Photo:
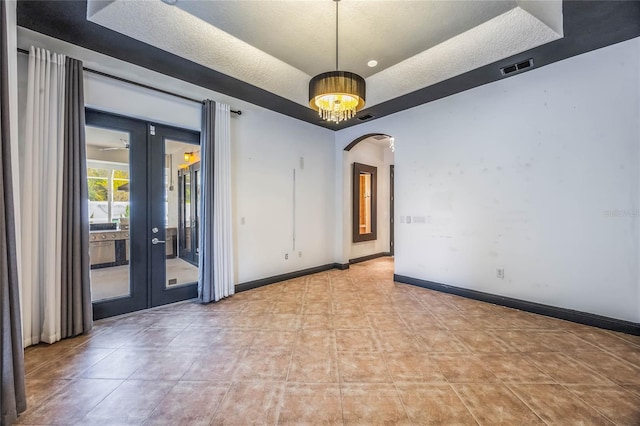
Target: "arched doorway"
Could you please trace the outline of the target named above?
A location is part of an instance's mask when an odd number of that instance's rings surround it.
[[[343,149],[343,169],[344,207],[347,211],[344,227],[344,248],[350,263],[355,263],[379,257],[393,255],[394,249],[393,181],[394,177],[394,140],[392,136],[384,133],[367,133],[353,140]],[[373,212],[373,217],[366,216],[368,212]],[[373,220],[375,227],[367,221]],[[359,238],[359,234],[363,234],[366,238]],[[372,182],[372,174],[376,175]]]

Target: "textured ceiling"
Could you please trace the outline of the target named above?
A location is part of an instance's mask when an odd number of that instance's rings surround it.
[[[516,1],[415,1],[403,2],[400,8],[397,2],[384,1],[368,2],[342,0],[339,4],[339,68],[356,73],[366,78],[512,9],[517,6]],[[312,76],[335,68],[335,1],[219,1],[215,2],[197,1],[178,1],[175,6]],[[378,65],[373,68],[366,65],[372,59],[378,60]]]
[[[367,107],[384,102],[555,40],[562,38],[562,3],[558,1],[367,1],[344,0],[340,4],[340,21],[349,23],[341,25],[340,46],[340,68],[360,73],[367,78]],[[195,1],[179,0],[175,7],[158,1],[89,0],[88,20],[241,80],[302,105],[307,105],[308,81],[314,74],[335,69],[335,37],[334,33],[335,3],[329,0],[315,1]],[[366,61],[377,59],[380,64],[375,69],[367,68]]]

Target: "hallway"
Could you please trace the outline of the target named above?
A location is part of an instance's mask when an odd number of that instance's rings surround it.
[[[268,424],[532,424],[640,424],[640,337],[615,333],[402,284],[393,284],[393,259],[383,258],[351,266],[347,271],[333,270],[240,293],[220,303],[207,305],[186,302],[96,322],[91,335],[26,349],[28,411],[18,418],[21,424],[137,424],[206,425],[263,423]]]

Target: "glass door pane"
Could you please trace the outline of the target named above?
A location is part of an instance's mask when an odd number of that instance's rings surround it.
[[[129,146],[130,136],[129,132],[90,126],[86,126],[87,162],[87,172],[89,196],[89,208],[91,284],[92,301],[127,297],[131,295],[129,268],[129,217],[130,213],[129,200]]]
[[[191,165],[193,179],[195,186],[193,208],[194,225],[193,228],[193,253],[194,263],[198,265],[199,259],[199,236],[200,214],[201,179],[200,176],[200,162]]]
[[[179,191],[177,195],[169,186],[166,191],[167,197],[166,205],[168,221],[167,226],[168,246],[166,264],[166,288],[197,282],[198,276],[198,264],[195,255],[194,246],[198,236],[194,232],[197,217],[194,186],[197,188],[197,178],[193,171],[193,166],[199,163],[199,148],[192,144],[170,139],[165,139],[165,154],[168,158],[169,168],[165,170],[165,176],[177,177],[179,184]],[[178,252],[168,249],[174,245],[178,248]],[[173,239],[178,240],[175,245]],[[175,166],[175,170],[171,169]]]

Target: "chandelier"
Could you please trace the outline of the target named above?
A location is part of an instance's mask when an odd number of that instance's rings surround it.
[[[309,101],[310,107],[317,111],[323,120],[330,121],[337,123],[354,117],[357,112],[364,107],[366,87],[364,78],[354,73],[345,71],[338,71],[338,5],[340,0],[334,0],[336,3],[336,70],[320,74],[312,78],[309,84]]]

